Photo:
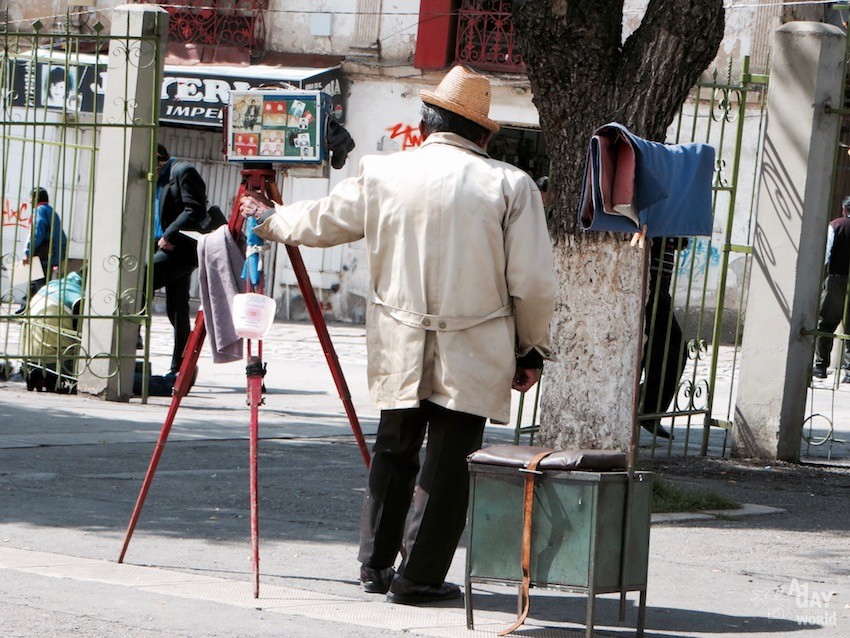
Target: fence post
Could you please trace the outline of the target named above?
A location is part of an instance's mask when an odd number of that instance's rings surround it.
[[[738,456],[795,461],[799,460],[802,425],[813,357],[813,339],[801,332],[815,327],[820,289],[830,191],[839,122],[839,116],[826,112],[829,107],[838,108],[844,76],[845,34],[835,26],[811,22],[791,22],[776,30],[767,105],[767,122],[753,245],[754,266],[750,282],[741,354],[741,368],[733,431],[733,453]]]
[[[92,234],[87,297],[90,301],[82,331],[82,346],[87,363],[79,378],[78,391],[100,396],[108,400],[127,400],[132,393],[138,323],[134,318],[144,306],[144,267],[150,251],[148,226],[151,197],[151,160],[156,133],[165,41],[168,22],[168,13],[156,5],[123,5],[114,8],[94,192]]]

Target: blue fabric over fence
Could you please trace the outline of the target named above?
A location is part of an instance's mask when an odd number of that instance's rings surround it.
[[[701,143],[670,145],[646,140],[636,136],[619,123],[610,123],[597,129],[590,143],[579,212],[579,222],[584,230],[634,233],[647,226],[647,237],[671,237],[710,236],[712,231],[712,185],[715,157],[714,146]],[[619,138],[618,144],[631,144],[635,155],[633,204],[640,224],[627,216],[604,210],[601,180],[615,178],[610,175],[603,175],[603,150],[600,137]],[[590,189],[589,206],[587,189]]]

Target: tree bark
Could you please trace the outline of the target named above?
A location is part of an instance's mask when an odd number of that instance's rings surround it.
[[[644,335],[637,330],[641,315],[640,298],[642,251],[629,247],[628,237],[606,233],[581,234],[576,217],[588,143],[596,127],[617,120],[642,138],[664,141],[665,132],[698,77],[715,56],[724,30],[723,0],[650,0],[640,27],[622,43],[623,0],[514,0],[513,14],[550,160],[550,195],[549,228],[554,244],[558,289],[553,334],[559,361],[547,364],[542,405],[540,442],[557,447],[626,448],[630,439],[635,386],[635,363],[639,359]]]

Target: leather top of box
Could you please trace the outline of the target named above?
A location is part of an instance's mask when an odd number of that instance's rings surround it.
[[[608,471],[623,470],[626,466],[626,456],[623,452],[608,450],[567,450],[563,451],[553,451],[539,463],[538,470],[565,470]],[[528,446],[502,445],[496,445],[473,452],[468,458],[469,463],[476,464],[522,468],[527,467],[530,461],[539,453],[546,451],[548,448]]]

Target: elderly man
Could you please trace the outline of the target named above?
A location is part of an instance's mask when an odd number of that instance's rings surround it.
[[[241,201],[242,213],[265,220],[254,231],[262,237],[292,244],[325,247],[365,238],[372,287],[366,318],[370,394],[381,413],[363,509],[360,546],[361,582],[365,591],[385,594],[392,603],[416,604],[459,597],[459,587],[444,581],[465,524],[468,495],[467,455],[481,446],[485,421],[508,422],[511,387],[524,393],[538,380],[543,360],[551,357],[549,327],[554,305],[553,261],[541,196],[532,178],[513,166],[489,158],[484,149],[499,125],[489,118],[490,86],[488,79],[460,66],[453,68],[434,91],[422,91],[422,145],[416,150],[362,159],[359,175],[340,182],[326,198],[263,211],[265,201],[250,194]],[[404,536],[406,553],[397,573],[392,569]],[[419,473],[419,453],[427,430],[428,438],[424,463]],[[403,526],[412,502],[413,512],[405,535]]]

